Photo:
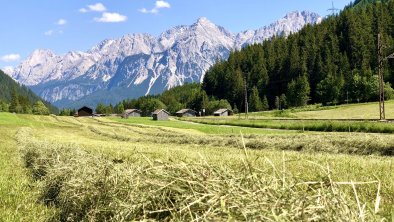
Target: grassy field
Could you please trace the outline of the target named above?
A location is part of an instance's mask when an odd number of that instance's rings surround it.
[[[378,133],[394,133],[394,124],[391,122],[367,121],[355,121],[327,120],[305,120],[299,119],[295,120],[291,119],[283,119],[279,120],[275,119],[238,119],[230,117],[216,118],[208,117],[210,118],[182,118],[181,120],[195,123],[211,125],[242,127],[257,128],[273,129],[292,130],[309,131],[328,132],[355,132]]]
[[[82,118],[46,116],[18,115],[0,113],[1,180],[0,185],[0,221],[89,221],[174,220],[179,221],[208,220],[321,221],[370,221],[393,220],[394,213],[394,135],[384,134],[325,132],[309,132],[282,129],[276,130],[245,127],[197,124],[177,120],[154,122],[147,118],[132,118],[125,120],[117,118]]]
[[[261,119],[268,118],[288,118],[311,119],[365,119],[378,120],[380,116],[379,115],[379,107],[378,102],[374,102],[370,103],[366,103],[332,106],[310,105],[305,107],[299,108],[290,109],[283,111],[271,111],[250,113],[250,118],[257,118]],[[386,116],[387,119],[394,119],[394,100],[390,100],[385,102],[385,106]],[[239,118],[236,114],[233,118]]]

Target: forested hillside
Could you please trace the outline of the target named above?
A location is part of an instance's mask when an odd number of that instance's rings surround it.
[[[261,44],[247,47],[240,51],[232,52],[228,60],[218,62],[206,73],[202,87],[209,96],[228,100],[231,105],[235,104],[239,108],[244,107],[244,81],[246,80],[249,99],[252,106],[251,111],[261,110],[263,101],[268,100],[270,108],[301,106],[310,103],[334,104],[347,102],[360,102],[377,100],[378,96],[377,62],[377,35],[380,31],[385,47],[383,54],[387,55],[394,52],[394,1],[367,4],[363,1],[358,1],[363,7],[348,7],[338,15],[326,18],[321,24],[313,26],[309,25],[303,28],[300,32],[293,34],[286,38],[282,37],[276,37]],[[386,94],[387,98],[392,97],[393,91],[389,85],[394,83],[394,61],[385,62],[384,70]]]
[[[32,113],[40,111],[41,112],[44,107],[48,108],[47,112],[56,113],[58,112],[57,108],[53,106],[49,103],[44,101],[33,92],[25,86],[21,85],[16,82],[10,77],[0,70],[0,111],[7,111],[19,113]]]

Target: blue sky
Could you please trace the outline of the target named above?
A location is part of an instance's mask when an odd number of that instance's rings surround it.
[[[234,33],[248,29],[256,29],[269,24],[284,16],[288,12],[298,10],[307,10],[316,12],[323,16],[328,14],[327,9],[331,7],[331,0],[199,0],[99,0],[95,1],[89,0],[0,0],[2,8],[0,15],[0,69],[9,66],[15,66],[37,48],[50,49],[59,54],[75,50],[86,51],[102,40],[109,38],[117,38],[129,33],[147,33],[157,36],[162,32],[176,25],[188,25],[193,23],[200,17],[204,17]],[[352,0],[334,0],[335,7],[340,9],[349,4]]]

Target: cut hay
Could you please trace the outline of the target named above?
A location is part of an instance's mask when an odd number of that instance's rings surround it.
[[[52,220],[57,221],[122,221],[145,220],[176,221],[221,221],[225,220],[246,221],[369,221],[378,219],[374,213],[365,207],[359,198],[342,191],[344,185],[331,180],[331,172],[321,169],[321,172],[316,172],[316,181],[303,181],[286,171],[286,157],[283,152],[283,162],[277,165],[271,162],[272,169],[258,169],[249,157],[245,146],[245,155],[240,157],[244,164],[237,169],[230,168],[224,165],[210,165],[201,156],[201,161],[190,163],[156,160],[141,156],[140,162],[130,162],[90,153],[72,144],[62,144],[35,140],[30,134],[30,128],[23,128],[17,134],[17,138],[25,164],[40,187],[40,201],[45,204],[54,206],[59,210]],[[350,183],[354,190],[363,184]]]

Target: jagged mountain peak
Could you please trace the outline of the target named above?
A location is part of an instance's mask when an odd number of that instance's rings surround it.
[[[33,89],[45,99],[62,107],[69,106],[78,100],[85,98],[95,98],[108,95],[112,91],[117,93],[110,102],[117,102],[125,98],[136,97],[151,93],[159,93],[166,89],[188,82],[201,82],[207,69],[219,59],[226,59],[231,51],[243,47],[248,44],[259,43],[275,35],[287,35],[300,29],[305,25],[318,23],[322,18],[315,13],[306,11],[301,12],[295,11],[287,14],[282,18],[272,24],[256,30],[249,30],[234,34],[204,17],[198,18],[193,24],[177,26],[165,31],[157,37],[144,33],[127,34],[116,39],[105,39],[86,52],[72,51],[62,55],[57,55],[50,50],[40,49],[35,51],[13,71],[12,77],[25,85],[34,86]]]
[[[302,19],[306,22],[315,23],[320,23],[322,19],[322,17],[318,14],[314,12],[306,11],[295,11],[288,13],[281,19],[279,21],[283,20],[296,22],[298,19]]]
[[[216,26],[215,24],[205,17],[201,17],[199,18],[198,18],[196,22],[194,24],[198,25],[207,26],[212,26],[212,25]]]
[[[33,58],[33,60],[37,58],[48,57],[55,57],[56,55],[52,50],[48,49],[37,49],[35,50],[34,50],[28,58],[28,59],[32,60]]]

